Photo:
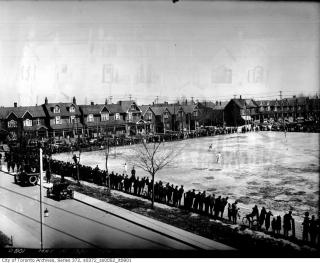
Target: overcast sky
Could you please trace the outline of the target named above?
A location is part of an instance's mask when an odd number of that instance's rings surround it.
[[[275,98],[281,89],[285,97],[302,93],[313,96],[319,89],[319,10],[319,4],[315,3],[247,2],[181,1],[175,4],[168,0],[158,1],[24,1],[0,1],[0,105],[9,106],[15,101],[20,105],[42,104],[46,95],[50,101],[67,101],[76,96],[78,104],[88,102],[103,103],[106,97],[113,96],[113,102],[122,99],[128,99],[130,95],[140,103],[150,103],[159,95],[159,101],[165,100],[172,101],[181,96],[189,98],[215,100],[225,100],[241,94],[245,97]]]

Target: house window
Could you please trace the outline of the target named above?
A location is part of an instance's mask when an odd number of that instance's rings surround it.
[[[164,119],[168,119],[169,115],[168,117],[168,112],[164,112]]]
[[[70,116],[70,123],[76,123],[75,116]]]
[[[13,120],[10,120],[8,123],[8,128],[12,128],[17,127],[17,122]]]
[[[101,113],[101,121],[108,121],[109,119],[109,114],[107,113]]]
[[[94,121],[94,117],[93,114],[89,114],[87,118],[87,122],[93,122]]]
[[[61,124],[61,116],[56,116],[55,119],[55,124]]]
[[[196,117],[198,116],[198,111],[193,111],[193,116]]]
[[[60,107],[59,106],[55,106],[54,109],[54,113],[60,113]]]
[[[41,125],[41,123],[40,118],[37,118],[36,123],[36,125]]]
[[[71,112],[75,112],[75,107],[73,106],[71,106],[69,110]]]
[[[152,113],[151,112],[147,112],[146,115],[146,120],[152,120]]]
[[[33,120],[27,119],[23,121],[23,125],[26,127],[31,127],[32,125],[32,121]]]
[[[129,111],[128,116],[129,121],[132,121],[133,117],[133,115],[131,111],[130,113]]]
[[[120,120],[120,115],[121,114],[117,113],[115,115],[115,120]]]

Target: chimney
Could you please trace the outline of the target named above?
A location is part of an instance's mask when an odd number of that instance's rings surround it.
[[[154,106],[154,102],[152,102],[153,107]]]
[[[48,100],[46,96],[45,98],[45,102],[46,106],[48,104]]]
[[[105,105],[109,104],[108,103],[108,99],[105,99]]]
[[[216,101],[216,105],[220,104],[218,103],[220,102]]]
[[[240,94],[240,99],[242,99],[242,96]]]
[[[73,100],[73,104],[76,104],[76,99],[74,95]]]
[[[118,103],[121,107],[122,104],[122,101],[118,101]]]
[[[14,106],[16,109],[17,105],[17,102],[14,102]]]
[[[221,100],[220,102],[220,107],[221,105]]]
[[[293,98],[296,98],[296,95],[293,95]]]
[[[187,106],[188,104],[187,99],[186,98],[185,103]]]
[[[91,100],[91,106],[95,105],[94,104],[93,100],[92,102]]]
[[[164,105],[168,105],[168,102],[166,101],[165,100]]]

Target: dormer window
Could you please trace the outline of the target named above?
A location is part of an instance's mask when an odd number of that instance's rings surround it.
[[[115,113],[115,120],[120,120],[120,113]]]
[[[109,119],[109,114],[107,113],[101,113],[101,121],[108,121]]]
[[[87,118],[87,122],[93,122],[94,121],[94,117],[93,114],[89,114]]]
[[[37,118],[36,123],[36,125],[41,125],[41,123],[40,118]]]
[[[198,111],[193,111],[193,116],[196,117],[198,116]]]
[[[54,107],[54,113],[60,113],[60,107],[58,105]]]
[[[73,106],[71,106],[69,110],[71,112],[75,112],[75,107]]]
[[[133,115],[131,111],[130,113],[129,111],[128,116],[129,121],[132,121],[133,117]]]
[[[23,121],[23,126],[26,127],[31,127],[32,125],[32,120],[28,119],[27,119]]]
[[[168,112],[164,112],[164,118],[167,119],[168,119],[169,115],[168,116]]]
[[[17,127],[17,122],[14,120],[10,120],[8,123],[8,128],[12,128]]]

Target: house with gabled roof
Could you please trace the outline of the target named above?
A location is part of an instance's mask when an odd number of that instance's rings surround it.
[[[17,103],[14,103],[14,107],[1,107],[0,110],[1,126],[2,134],[9,135],[9,138],[13,140],[19,140],[20,138],[31,139],[37,137],[37,138],[42,137],[40,138],[48,137],[48,128],[46,125],[46,116],[44,110],[42,106],[17,106]]]
[[[70,138],[77,136],[81,137],[84,132],[82,123],[80,122],[81,114],[77,104],[74,96],[72,102],[66,103],[59,102],[57,103],[49,103],[47,98],[45,98],[45,102],[43,105],[45,112],[47,116],[47,123],[46,123],[49,128],[49,133],[50,137],[57,138]]]
[[[121,105],[117,103],[118,104],[107,104],[107,102],[104,104],[95,104],[92,101],[90,105],[79,105],[80,110],[81,114],[81,120],[84,126],[86,136],[93,137],[98,137],[105,134],[111,135],[120,134],[125,134],[126,130],[126,114]]]
[[[258,106],[256,102],[252,99],[243,99],[240,95],[240,98],[236,99],[238,98],[231,99],[225,107],[224,112],[224,118],[227,126],[241,126],[247,124],[249,124],[259,119],[258,108]]]

